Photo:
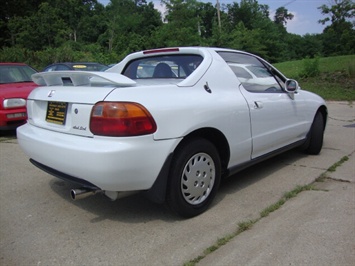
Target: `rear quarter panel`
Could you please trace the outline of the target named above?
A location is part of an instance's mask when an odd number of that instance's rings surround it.
[[[243,162],[250,159],[251,147],[251,138],[249,108],[239,89],[239,82],[231,70],[226,63],[218,58],[206,69],[205,73],[194,86],[165,85],[145,86],[126,88],[120,88],[111,92],[106,99],[108,101],[132,101],[140,103],[147,108],[155,120],[158,128],[154,136],[155,140],[178,138],[182,138],[198,129],[209,128],[213,128],[222,132],[228,141],[231,152],[231,158],[230,162],[232,165]],[[206,91],[205,86],[208,86],[211,92]]]

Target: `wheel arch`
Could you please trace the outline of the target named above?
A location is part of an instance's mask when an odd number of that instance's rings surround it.
[[[328,111],[326,106],[325,105],[321,105],[317,110],[314,115],[313,121],[309,130],[309,131],[306,136],[304,143],[299,146],[300,150],[308,154],[317,155],[320,151],[323,144],[323,137],[327,122],[328,115]],[[320,114],[322,118],[323,122],[322,129],[322,136],[321,141],[318,145],[312,144],[312,139],[313,139],[312,135],[314,131],[313,127],[315,122],[318,115],[319,114]]]
[[[144,195],[150,200],[157,203],[162,203],[165,201],[166,197],[167,188],[170,169],[173,158],[176,151],[187,143],[191,140],[195,138],[203,138],[211,142],[216,148],[221,161],[221,175],[223,176],[227,171],[227,167],[229,162],[230,156],[230,148],[228,142],[226,138],[222,132],[214,128],[201,128],[190,133],[183,138],[172,153],[168,156],[157,178],[152,187],[148,190],[144,192]]]
[[[324,105],[323,105],[319,107],[316,113],[319,112],[322,114],[324,123],[324,130],[325,128],[327,123],[328,115],[328,111],[326,106]]]
[[[178,147],[191,139],[196,138],[203,138],[211,142],[216,148],[218,152],[221,162],[222,176],[227,167],[229,162],[230,156],[230,147],[228,142],[224,134],[220,131],[214,128],[203,128],[196,130],[185,136],[182,141],[178,146]]]

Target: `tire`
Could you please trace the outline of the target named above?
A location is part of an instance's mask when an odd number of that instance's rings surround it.
[[[324,131],[324,120],[323,115],[319,112],[317,112],[317,113],[312,124],[310,131],[308,135],[307,143],[306,147],[304,151],[309,154],[313,155],[317,155],[319,154],[321,150],[323,145]]]
[[[220,158],[217,150],[212,143],[204,139],[193,139],[184,144],[176,150],[170,171],[167,198],[167,202],[171,209],[179,215],[186,218],[197,216],[206,210],[214,199],[220,183],[221,177],[221,167]]]

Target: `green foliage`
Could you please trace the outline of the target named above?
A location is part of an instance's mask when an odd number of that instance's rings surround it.
[[[49,47],[43,50],[35,52],[24,48],[18,47],[3,47],[0,51],[0,62],[22,62],[26,63],[39,70],[52,63],[59,62],[88,61],[98,62],[106,64],[118,62],[118,56],[114,53],[105,53],[101,46],[95,44],[83,45],[71,41],[66,43],[58,48],[51,48]]]
[[[0,57],[0,61],[3,62],[20,62],[25,59],[23,56],[26,53],[26,49],[24,48],[12,47],[3,47],[1,50]]]
[[[288,10],[284,7],[280,7],[276,10],[274,18],[274,22],[283,26],[287,24],[287,20],[292,20],[294,16],[292,13],[288,13]]]
[[[296,76],[317,76],[316,62],[310,59],[325,56],[351,54],[355,54],[355,29],[349,21],[355,14],[353,1],[347,0],[332,1],[333,5],[323,5],[318,9],[327,17],[319,22],[329,24],[322,34],[307,34],[303,36],[287,33],[285,25],[294,16],[283,7],[278,8],[273,21],[269,16],[269,9],[267,5],[259,4],[257,0],[242,0],[223,5],[220,9],[220,20],[214,3],[206,3],[195,0],[162,0],[167,8],[163,18],[155,8],[153,3],[145,0],[111,0],[105,7],[96,0],[44,0],[28,1],[8,0],[0,11],[0,39],[1,49],[7,53],[1,56],[10,60],[19,60],[41,68],[49,63],[60,61],[82,60],[93,60],[105,63],[117,62],[129,53],[140,50],[170,46],[209,46],[228,47],[248,51],[259,55],[273,63],[308,58],[298,70]],[[15,6],[21,4],[21,8]]]
[[[338,162],[337,162],[327,169],[328,172],[335,172],[338,167],[339,167],[345,162],[349,160],[349,157],[347,156],[342,157]]]
[[[241,22],[243,23],[248,30],[252,30],[258,24],[262,21],[269,20],[268,16],[269,16],[268,5],[261,5],[255,0],[241,0],[239,4],[236,2],[227,5],[227,14],[228,18],[231,28],[233,28]]]
[[[348,20],[354,18],[355,14],[355,5],[354,1],[350,0],[336,0],[331,6],[323,5],[318,8],[322,14],[326,16],[326,18],[319,20],[319,23],[326,24],[331,21],[331,24],[325,28],[322,38],[323,39],[324,47],[323,52],[325,56],[334,55],[355,54],[355,33],[354,24]]]
[[[354,61],[348,64],[348,73],[350,78],[355,79],[355,63]]]
[[[307,58],[303,60],[303,66],[300,73],[299,74],[300,77],[303,78],[316,77],[320,74],[319,63],[319,58],[311,59]]]
[[[337,0],[333,2],[333,5],[329,6],[328,6],[324,4],[317,9],[320,9],[322,14],[327,16],[325,19],[319,20],[319,23],[322,23],[323,25],[328,22],[331,21],[332,25],[334,25],[345,21],[354,17],[355,15],[355,3],[351,0]]]
[[[109,52],[114,52],[119,55],[126,54],[131,52],[149,48],[152,48],[152,44],[151,37],[157,29],[162,26],[162,23],[160,15],[158,11],[154,9],[154,5],[151,3],[147,4],[144,2],[137,2],[130,0],[112,0],[110,4],[106,8],[104,20],[107,29],[99,36],[99,41],[102,46],[106,47]]]
[[[353,55],[349,55],[329,57],[323,57],[319,58],[319,69],[321,73],[329,73],[348,70],[349,66],[354,64],[355,60],[355,54]],[[288,77],[291,78],[298,78],[298,75],[302,67],[304,60],[296,60],[294,61],[289,61],[278,63],[276,63],[273,65]]]
[[[238,223],[238,230],[235,232],[238,234],[248,230],[252,228],[253,226],[258,220],[249,220],[247,221]],[[229,242],[229,239],[228,240]]]
[[[202,254],[191,260],[185,263],[184,262],[184,266],[194,266],[207,256],[229,242],[242,233],[250,229],[258,222],[263,218],[267,217],[268,215],[282,207],[286,202],[292,198],[296,197],[300,192],[312,190],[314,189],[313,183],[308,185],[300,186],[301,185],[296,186],[293,190],[285,193],[284,196],[275,203],[269,206],[260,212],[259,218],[238,223],[238,229],[231,234],[229,234],[223,237],[218,239],[215,244],[205,249]]]
[[[319,75],[315,77],[301,78],[299,74],[303,68],[304,60],[290,61],[275,64],[273,65],[290,78],[298,79],[300,86],[304,89],[315,93],[327,100],[332,100],[355,101],[355,77],[354,73],[355,65],[355,55],[348,55],[344,56],[326,57],[319,58]]]
[[[260,212],[260,216],[262,217],[266,217],[267,216],[271,213],[277,210],[278,209],[286,202],[284,198],[281,199],[274,204],[269,206]]]
[[[329,75],[325,74],[318,78],[314,78],[302,80],[298,80],[302,89],[316,93],[322,97],[326,100],[343,101],[355,101],[355,84],[354,79],[350,80],[349,79],[343,80],[344,79],[339,80],[334,74]]]
[[[250,52],[266,57],[266,48],[260,40],[262,39],[262,33],[260,29],[249,30],[244,26],[243,22],[240,22],[232,32],[230,41],[228,47],[232,48],[246,51]]]

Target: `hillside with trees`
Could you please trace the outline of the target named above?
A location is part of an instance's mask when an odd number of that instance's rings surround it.
[[[328,5],[323,5],[318,8],[324,18],[318,22],[327,25],[322,34],[307,34],[303,36],[288,33],[286,29],[287,22],[293,19],[293,15],[284,7],[277,8],[274,19],[270,19],[269,5],[260,5],[257,0],[243,0],[220,6],[195,0],[162,0],[166,7],[164,18],[154,7],[153,3],[145,0],[113,0],[105,7],[96,0],[13,0],[4,2],[0,11],[0,38],[1,50],[0,61],[25,62],[39,69],[53,62],[66,61],[95,61],[108,64],[117,62],[129,53],[145,49],[170,46],[211,46],[226,47],[248,51],[257,54],[274,63],[305,58],[323,57],[341,55],[355,54],[355,3],[351,0],[331,0]]]

